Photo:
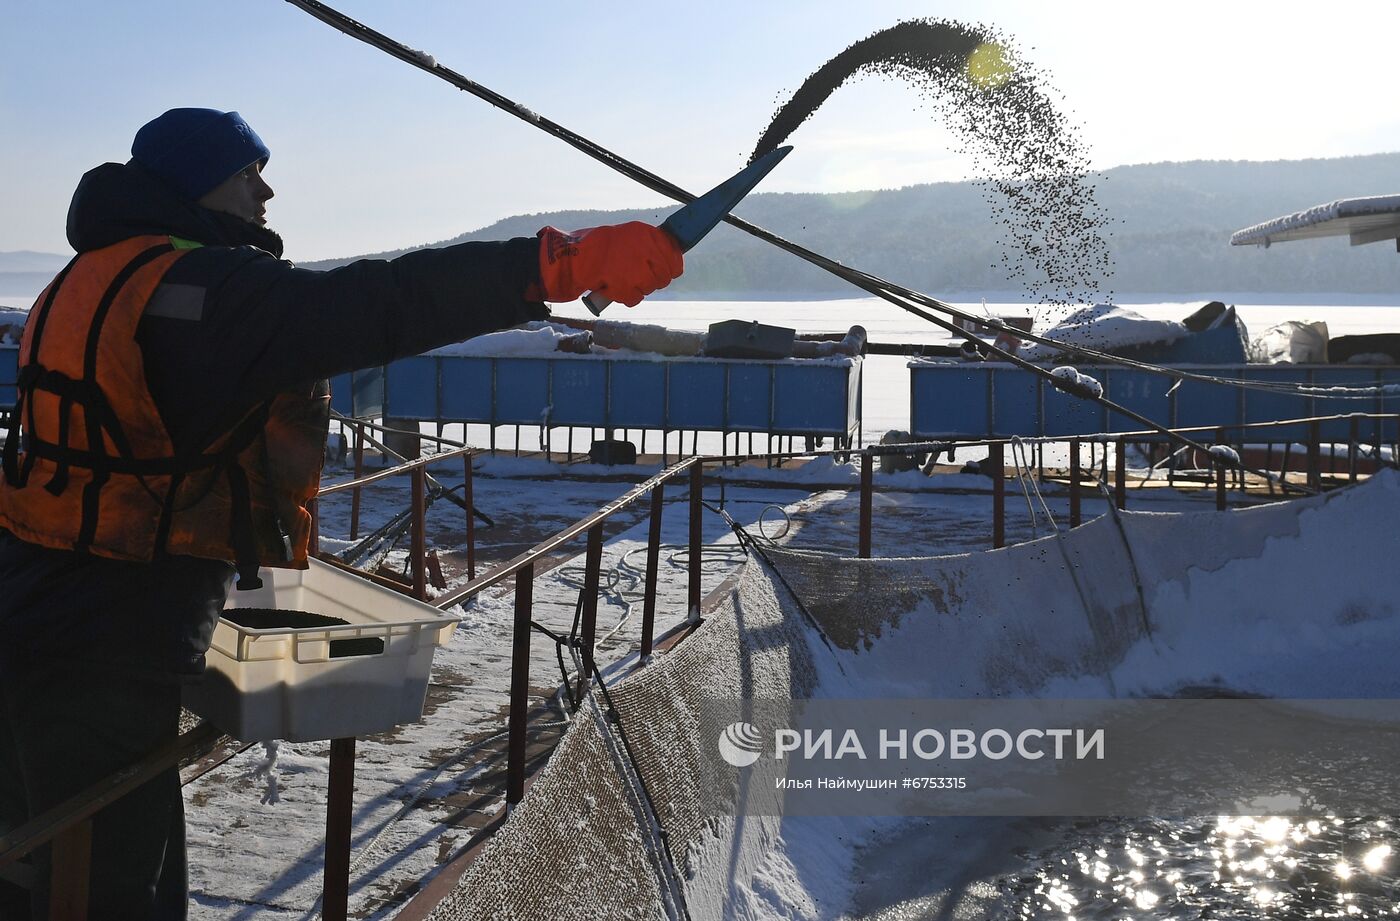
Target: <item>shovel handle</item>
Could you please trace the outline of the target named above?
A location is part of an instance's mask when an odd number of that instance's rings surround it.
[[[601,316],[602,313],[613,301],[606,297],[595,292],[588,292],[583,296],[582,301],[591,313],[595,316]]]

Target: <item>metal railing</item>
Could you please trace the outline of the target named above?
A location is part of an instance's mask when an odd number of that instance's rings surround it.
[[[666,485],[685,478],[688,490],[687,620],[678,628],[681,634],[698,623],[702,605],[702,492],[705,466],[828,456],[860,458],[858,556],[872,555],[874,460],[882,455],[915,454],[985,446],[992,499],[992,546],[1005,546],[1005,451],[1009,438],[870,446],[854,452],[849,449],[687,458],[666,468],[590,514],[481,576],[476,574],[471,505],[473,448],[465,447],[423,457],[322,489],[320,497],[351,490],[353,511],[363,487],[401,474],[411,476],[411,584],[377,580],[426,601],[426,499],[430,465],[463,457],[466,494],[469,582],[431,600],[444,609],[514,577],[514,620],[508,727],[507,802],[518,803],[524,795],[527,767],[525,754],[534,586],[540,563],[552,552],[583,536],[585,540],[585,567],[580,634],[576,641],[583,665],[581,677],[586,682],[596,673],[594,653],[604,522],[649,495],[650,510],[639,661],[643,667],[653,654],[662,515]],[[0,875],[24,883],[27,869],[14,863],[44,844],[53,844],[54,899],[49,917],[69,921],[86,918],[92,817],[102,808],[173,765],[210,750],[221,737],[216,729],[203,724],[134,765],[106,778],[61,805],[0,837]],[[344,919],[347,911],[354,738],[332,742],[322,912],[325,919]],[[1119,509],[1127,507],[1126,445],[1159,435],[1148,431],[1063,438],[1017,439],[1022,444],[1069,444],[1070,525],[1081,522],[1083,475],[1079,454],[1083,443],[1117,446],[1111,496]],[[1225,432],[1252,433],[1303,422],[1309,425],[1307,484],[1315,489],[1322,486],[1320,423],[1350,418],[1352,434],[1347,477],[1357,480],[1357,436],[1361,420],[1394,417],[1360,413],[1185,430],[1215,432],[1218,443],[1226,443]],[[1232,465],[1212,456],[1217,508],[1225,508],[1227,476]],[[352,530],[359,524],[352,510]],[[364,473],[357,457],[357,474]]]
[[[1007,439],[950,440],[870,446],[861,450],[860,504],[858,556],[869,557],[872,548],[873,458],[886,455],[916,455],[983,446],[989,451],[985,474],[989,477],[992,496],[992,547],[1005,547],[1005,448],[1012,444],[1034,445],[1063,444],[1069,447],[1069,468],[1066,473],[1069,495],[1069,526],[1075,527],[1082,523],[1082,506],[1086,472],[1082,465],[1082,445],[1105,446],[1104,463],[1106,467],[1108,445],[1114,446],[1115,465],[1111,480],[1112,501],[1119,510],[1128,508],[1126,446],[1136,443],[1160,443],[1160,433],[1150,430],[1131,432]],[[1395,420],[1400,424],[1400,417],[1390,414],[1352,413],[1223,426],[1202,426],[1170,430],[1180,434],[1214,433],[1216,445],[1230,446],[1227,432],[1239,433],[1232,443],[1242,445],[1244,434],[1263,433],[1286,426],[1307,425],[1309,433],[1305,446],[1306,461],[1304,493],[1314,493],[1323,487],[1321,428],[1324,422],[1349,421],[1346,479],[1354,484],[1358,479],[1360,425],[1363,420]],[[1237,484],[1243,488],[1246,471],[1242,465],[1230,461],[1225,455],[1213,455],[1207,459],[1209,480],[1215,491],[1215,508],[1226,510],[1228,477],[1237,475]],[[1266,479],[1270,492],[1276,484],[1285,492],[1299,489],[1288,481],[1288,447],[1284,451],[1278,476]],[[1110,488],[1108,474],[1091,477],[1091,482]],[[1332,453],[1330,475],[1336,475],[1336,453]],[[1400,456],[1400,444],[1393,447],[1392,462]]]

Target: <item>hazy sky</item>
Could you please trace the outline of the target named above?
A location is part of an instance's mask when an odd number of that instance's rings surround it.
[[[1023,55],[1048,73],[1093,151],[1094,166],[1185,159],[1287,159],[1400,151],[1400,106],[1393,104],[1395,41],[1400,32],[1400,3],[1179,1],[1173,3],[866,0],[540,3],[337,0],[332,4],[469,77],[697,192],[740,167],[775,109],[810,72],[854,41],[902,19],[935,16],[991,24],[1012,36]],[[278,192],[268,215],[296,260],[349,255],[444,239],[512,214],[570,208],[642,207],[661,203],[656,196],[515,118],[323,25],[282,0],[0,0],[0,176],[4,176],[0,248],[67,252],[63,223],[72,189],[83,172],[104,160],[126,160],[135,129],[168,107],[205,106],[240,110],[273,150],[266,177]],[[949,139],[907,87],[877,79],[845,87],[790,139],[797,149],[761,187],[770,191],[840,191],[967,178],[967,163],[949,153]],[[1354,190],[1357,195],[1399,192],[1400,175],[1393,188]]]

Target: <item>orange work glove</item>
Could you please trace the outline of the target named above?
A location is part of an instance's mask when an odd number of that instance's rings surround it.
[[[554,302],[571,301],[590,291],[633,308],[648,294],[667,285],[683,272],[683,256],[678,244],[668,232],[644,222],[630,222],[625,224],[604,226],[565,233],[549,226],[540,231],[540,285],[544,300]]]

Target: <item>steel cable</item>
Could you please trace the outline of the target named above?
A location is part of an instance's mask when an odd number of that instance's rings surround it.
[[[438,63],[432,55],[402,44],[316,0],[286,0],[293,5],[334,28],[466,91],[542,130],[652,190],[687,204],[697,196],[586,138],[516,102]],[[976,342],[998,358],[1046,379],[1054,386],[1061,387],[1051,372],[996,346],[984,344],[971,333],[924,308],[932,308],[958,319],[971,319],[992,327],[998,326],[930,296],[845,265],[729,213],[724,221],[823,269],[857,287],[970,342]],[[1017,336],[1081,355],[1179,379],[1197,379],[1222,385],[1226,380],[1155,366],[1018,331]],[[1208,448],[1104,397],[1085,397],[1152,429],[1156,434],[1182,445],[1204,451]],[[1314,492],[1290,484],[1287,488],[1306,494]],[[1228,385],[1244,386],[1250,382],[1235,381]],[[1258,476],[1256,469],[1239,467]]]

